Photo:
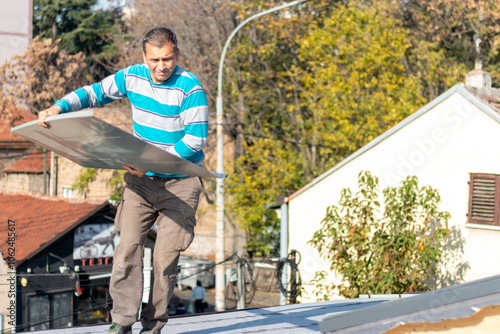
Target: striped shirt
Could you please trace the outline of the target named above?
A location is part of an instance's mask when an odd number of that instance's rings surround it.
[[[134,135],[145,142],[152,144],[172,154],[200,165],[204,158],[204,154],[202,150],[206,144],[208,128],[208,106],[205,93],[197,78],[192,74],[178,66],[168,80],[160,84],[156,84],[151,80],[148,66],[143,63],[125,68],[97,83],[80,88],[55,103],[63,113],[101,106],[114,101],[127,97],[131,103]],[[147,175],[166,176],[173,176],[170,174],[161,174],[148,172]]]

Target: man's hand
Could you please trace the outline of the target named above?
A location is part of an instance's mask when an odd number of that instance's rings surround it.
[[[127,171],[133,175],[140,177],[143,177],[146,173],[146,172],[141,170],[137,170],[125,164],[122,164],[122,167]]]
[[[50,128],[50,124],[46,123],[45,120],[47,117],[56,115],[60,113],[61,112],[61,108],[58,106],[53,106],[49,108],[39,112],[38,115],[38,121],[39,125],[43,127],[48,129]]]

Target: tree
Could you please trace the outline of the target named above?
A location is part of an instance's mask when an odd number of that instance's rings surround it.
[[[288,118],[293,110],[288,104],[296,104],[293,83],[290,78],[289,69],[297,61],[298,39],[306,33],[313,10],[305,5],[301,7],[292,7],[285,10],[264,16],[244,27],[236,36],[233,45],[229,48],[226,60],[224,83],[225,130],[234,145],[234,164],[226,167],[231,176],[226,182],[229,196],[227,211],[233,221],[243,227],[247,233],[247,250],[255,254],[264,256],[276,251],[276,235],[279,230],[279,220],[273,211],[268,208],[269,204],[275,203],[279,195],[288,194],[305,184],[303,156],[299,153],[302,148],[302,137],[298,141],[290,130],[294,126]],[[236,6],[241,20],[278,4],[276,1],[254,1]]]
[[[465,74],[474,68],[474,63],[476,56],[476,38],[482,39],[481,52],[484,65],[487,70],[492,72],[497,83],[500,78],[498,70],[500,45],[500,2],[493,0],[441,0],[431,1],[419,0],[405,1],[381,0],[386,11],[402,22],[404,27],[410,31],[409,40],[411,46],[406,53],[405,59],[407,68],[410,72],[420,77],[422,86],[422,95],[428,99],[434,99],[446,89],[459,82],[463,82]]]
[[[293,73],[303,88],[300,93],[301,104],[295,115],[296,136],[307,142],[310,148],[306,155],[309,164],[305,164],[315,176],[351,154],[364,145],[396,124],[424,104],[425,100],[421,97],[418,78],[407,71],[402,60],[409,46],[408,39],[408,31],[402,28],[399,22],[375,7],[369,7],[363,2],[352,2],[347,5],[340,4],[321,25],[315,23],[310,27],[310,31],[300,42],[299,59],[304,66],[294,66]]]
[[[228,181],[228,191],[232,196],[228,207],[234,220],[245,226],[258,226],[257,221],[262,215],[263,203],[272,203],[279,194],[289,194],[354,152],[413,112],[425,102],[420,95],[419,79],[406,71],[402,60],[408,47],[407,32],[397,21],[385,14],[360,2],[349,5],[338,4],[319,17],[314,7],[264,17],[246,30],[242,30],[238,43],[229,53],[228,67],[234,68],[235,72],[230,72],[227,87],[231,93],[224,110],[230,110],[234,134],[235,139],[240,138],[242,151],[237,155],[233,176]],[[250,236],[254,239],[261,234],[257,228]]]
[[[57,1],[47,0],[33,0],[33,36],[38,36],[42,39],[49,38],[53,40],[60,39],[60,48],[65,50],[71,54],[82,52],[85,56],[85,60],[92,69],[91,73],[93,80],[98,80],[109,74],[111,64],[116,63],[119,56],[117,48],[111,44],[111,34],[121,22],[121,10],[118,6],[105,10],[93,10],[98,0],[61,0]]]
[[[65,94],[87,83],[87,66],[82,53],[71,55],[60,49],[60,40],[42,39],[36,37],[23,55],[15,56],[0,66],[0,83],[3,96],[0,96],[0,111],[8,104],[24,106],[33,113],[49,107],[58,99]],[[2,116],[8,118],[9,114]]]
[[[436,275],[444,244],[449,232],[448,225],[449,213],[438,209],[440,198],[439,191],[428,186],[419,187],[416,176],[408,176],[399,187],[388,187],[383,192],[384,202],[382,215],[378,196],[379,192],[378,178],[367,172],[360,172],[358,182],[359,190],[354,196],[350,189],[343,189],[338,206],[329,206],[320,228],[309,242],[330,264],[330,270],[340,275],[341,283],[337,285],[323,282],[326,272],[317,272],[315,294],[320,299],[328,299],[335,290],[342,296],[355,299],[360,294],[386,294],[411,292],[429,290],[433,287],[425,282]]]
[[[243,227],[246,233],[247,239],[246,250],[257,256],[264,256],[278,253],[280,222],[274,210],[268,208],[270,204],[274,204],[278,196],[287,193],[292,189],[300,187],[297,181],[303,179],[298,157],[291,148],[275,140],[260,138],[251,146],[244,146],[246,154],[236,158],[234,170],[230,171],[232,182],[228,182],[228,191],[231,195],[229,202],[230,212],[233,218],[233,222]]]

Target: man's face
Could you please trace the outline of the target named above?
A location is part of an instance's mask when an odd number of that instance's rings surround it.
[[[144,62],[148,65],[150,72],[151,78],[153,82],[159,84],[164,82],[169,79],[175,69],[179,56],[179,49],[175,49],[174,45],[171,41],[162,47],[156,47],[148,43],[147,43],[145,48],[145,52],[143,52]]]

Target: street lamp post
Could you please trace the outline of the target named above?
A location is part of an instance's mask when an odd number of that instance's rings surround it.
[[[223,68],[225,56],[230,43],[233,38],[240,29],[249,22],[257,18],[270,13],[305,2],[306,0],[299,0],[283,4],[254,15],[245,20],[235,28],[228,38],[223,48],[219,65],[218,76],[218,93],[216,101],[216,113],[217,153],[217,173],[224,174],[223,155],[223,108],[222,85]],[[225,255],[225,234],[224,211],[224,178],[218,178],[216,185],[216,214],[217,236],[216,263],[223,262]],[[220,265],[216,267],[216,291],[215,306],[217,311],[223,311],[225,308],[224,300],[225,280],[225,271],[223,266]]]

